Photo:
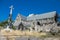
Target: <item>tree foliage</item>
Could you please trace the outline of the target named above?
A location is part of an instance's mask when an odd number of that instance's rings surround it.
[[[0,22],[0,26],[4,26],[9,23],[8,22],[7,20],[6,20],[7,21]]]

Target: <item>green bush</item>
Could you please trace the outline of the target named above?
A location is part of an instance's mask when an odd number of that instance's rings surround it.
[[[12,26],[12,29],[15,30],[16,30],[15,26]]]

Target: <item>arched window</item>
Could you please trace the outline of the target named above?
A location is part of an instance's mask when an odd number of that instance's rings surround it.
[[[37,25],[41,25],[40,22],[37,22]]]

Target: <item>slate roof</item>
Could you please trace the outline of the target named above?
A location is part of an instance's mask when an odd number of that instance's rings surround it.
[[[56,15],[56,11],[52,11],[54,12],[42,13],[44,14],[38,14],[28,17],[27,16],[27,20],[33,20],[40,19],[51,18],[55,16]]]

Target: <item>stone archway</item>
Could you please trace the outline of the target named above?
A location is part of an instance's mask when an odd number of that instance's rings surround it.
[[[24,30],[24,26],[22,22],[21,22],[18,27],[18,30]]]

